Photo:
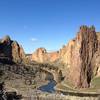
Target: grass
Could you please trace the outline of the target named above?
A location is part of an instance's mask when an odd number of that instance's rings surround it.
[[[100,77],[95,77],[97,78],[92,79],[91,83],[91,87],[89,88],[85,88],[75,89],[73,84],[72,83],[68,81],[64,81],[64,82],[57,85],[56,88],[57,90],[66,91],[78,92],[91,93],[96,93],[100,92]]]
[[[75,91],[75,90],[69,87],[63,85],[63,84],[59,84],[55,87],[57,90],[68,91]]]
[[[65,80],[62,84],[65,86],[72,88],[74,88],[74,86],[71,81],[66,80],[66,82]]]
[[[55,89],[59,91],[69,92],[78,93],[87,93],[94,94],[99,93],[98,89],[94,88],[89,88],[79,89],[75,89],[62,85],[64,84],[61,84],[57,85]]]
[[[91,83],[91,87],[95,88],[99,88],[100,90],[100,77],[95,77],[97,78],[92,79]]]

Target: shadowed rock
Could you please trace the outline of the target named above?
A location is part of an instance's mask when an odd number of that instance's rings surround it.
[[[1,38],[0,47],[0,58],[2,62],[3,60],[6,64],[5,60],[8,59],[8,61],[12,61],[16,63],[20,63],[24,60],[25,56],[25,54],[23,48],[15,41],[11,40],[9,36],[5,36],[2,40]]]

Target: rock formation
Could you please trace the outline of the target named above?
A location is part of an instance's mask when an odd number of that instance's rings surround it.
[[[3,57],[7,57],[11,59],[12,59],[12,55],[11,52],[12,54],[11,49],[12,49],[11,44],[12,42],[9,36],[5,36],[2,40],[1,38],[0,47],[0,56]]]
[[[55,62],[58,58],[59,60],[59,51],[54,51],[56,52],[51,52],[47,54],[48,58],[49,58],[50,62]]]
[[[45,48],[39,48],[36,50],[37,51],[32,54],[32,59],[30,60],[42,63],[51,62],[52,62],[56,61],[59,57],[59,52],[52,52],[48,53]]]
[[[96,77],[100,76],[100,32],[97,32],[97,34],[98,46],[97,50],[93,57],[92,62],[93,76],[93,77],[97,76]]]
[[[32,56],[32,60],[39,62],[43,62],[47,59],[46,55],[46,51],[47,52],[45,48],[39,48],[36,50],[37,51],[33,53]]]
[[[20,63],[24,60],[25,56],[25,54],[23,48],[15,41],[11,40],[9,36],[5,36],[4,38],[0,40],[0,58],[3,59],[1,58],[6,59],[8,59],[16,63]]]
[[[96,52],[97,52],[98,46],[97,36],[95,30],[94,26],[90,27],[90,28],[86,26],[82,26],[81,25],[80,30],[77,35],[76,38],[69,42],[68,45],[64,46],[60,51],[60,54],[61,62],[66,64],[66,69],[68,69],[69,73],[70,74],[66,75],[68,80],[68,77],[73,83],[76,87],[82,87],[84,88],[89,87],[89,86],[93,72],[92,64],[92,60]]]
[[[20,47],[19,44],[15,41],[13,41],[11,45],[12,47],[12,53],[13,61],[18,63],[23,62],[21,61],[25,58],[25,54],[23,49],[21,45]]]

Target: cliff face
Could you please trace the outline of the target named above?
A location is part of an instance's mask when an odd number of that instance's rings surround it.
[[[44,48],[39,48],[36,50],[37,51],[32,54],[32,59],[31,60],[38,62],[44,62],[45,60],[46,59],[47,59],[46,53],[46,49]]]
[[[25,54],[23,49],[22,46],[21,46],[15,41],[13,41],[11,45],[12,49],[12,57],[14,62],[18,62],[19,63],[23,61],[25,57]]]
[[[84,88],[89,86],[89,82],[90,83],[93,72],[92,60],[94,56],[98,49],[98,43],[97,36],[95,30],[95,28],[93,26],[89,28],[90,27],[85,26],[81,26],[83,27],[80,27],[80,30],[77,35],[75,39],[69,42],[68,45],[64,46],[60,51],[60,54],[61,62],[66,64],[67,69],[69,70],[69,74],[67,75],[66,75],[73,83],[76,87],[84,87]]]
[[[9,36],[5,36],[4,38],[0,40],[0,56],[1,60],[3,57],[5,59],[6,58],[16,63],[21,63],[25,57],[25,54],[23,48],[15,41],[11,40]]]
[[[51,52],[47,54],[48,57],[50,62],[55,62],[58,58],[59,60],[59,51],[54,51],[56,52]]]
[[[96,76],[98,76],[96,77],[100,76],[100,32],[97,32],[97,34],[98,46],[97,50],[94,56],[93,55],[92,63],[93,73],[93,77]]]
[[[32,54],[32,59],[30,60],[42,63],[48,62],[52,62],[56,61],[59,57],[59,52],[54,52],[48,53],[45,48],[39,48],[36,50],[37,51]]]

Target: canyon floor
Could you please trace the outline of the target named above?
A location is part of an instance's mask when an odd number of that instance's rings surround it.
[[[56,82],[51,78],[49,78],[53,76],[48,76],[47,72],[46,74],[46,78],[43,72],[42,74],[38,67],[40,67],[40,65],[38,64],[34,64],[30,66],[30,67],[34,67],[33,71],[35,71],[34,76],[35,74],[34,79],[33,79],[27,76],[30,76],[30,73],[27,73],[26,76],[22,75],[22,73],[16,72],[16,74],[12,68],[11,70],[11,66],[14,67],[18,66],[18,65],[0,64],[1,68],[5,66],[6,67],[6,71],[5,69],[0,70],[3,74],[1,74],[1,81],[4,81],[5,83],[4,87],[7,92],[11,92],[13,91],[17,93],[18,95],[22,95],[22,100],[99,100],[100,90],[99,83],[100,79],[93,79],[93,80],[92,84],[97,86],[95,88],[81,89],[75,89],[69,82],[63,83],[56,84]],[[27,66],[20,65],[19,64],[19,69],[21,67],[24,71],[26,67]],[[30,69],[29,66],[28,64],[28,68]],[[29,80],[31,79],[32,81]]]

